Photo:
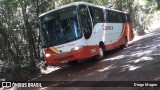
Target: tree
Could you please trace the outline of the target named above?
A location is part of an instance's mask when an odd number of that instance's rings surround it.
[[[39,51],[40,44],[41,43],[37,42],[38,35],[35,28],[39,23],[39,19],[38,18],[40,14],[47,11],[55,8],[59,6],[73,2],[79,1],[83,1],[99,5],[102,5],[108,8],[119,9],[117,10],[125,11],[129,11],[135,31],[141,34],[145,32],[144,31],[148,26],[149,16],[155,12],[157,10],[154,8],[160,9],[160,0],[142,0],[143,4],[141,5],[139,0],[0,0],[0,60],[1,60],[6,63],[3,65],[7,68],[3,70],[5,75],[3,76],[9,79],[9,75],[13,73],[13,77],[10,77],[10,80],[17,80],[14,76],[14,70],[18,69],[22,70],[23,74],[21,74],[22,76],[26,74],[23,71],[24,66],[30,67],[31,64],[33,67],[32,69],[36,68],[36,59],[39,59],[39,55],[40,49]],[[156,2],[156,6],[155,4],[154,1]]]
[[[156,8],[159,9],[160,9],[160,0],[157,0],[158,7]]]

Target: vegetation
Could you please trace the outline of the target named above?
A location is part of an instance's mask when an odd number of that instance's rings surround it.
[[[39,38],[37,25],[39,24],[38,16],[42,13],[55,8],[56,7],[69,3],[77,1],[83,1],[92,3],[105,6],[109,8],[119,9],[120,10],[125,11],[129,11],[135,31],[140,35],[145,34],[144,30],[150,30],[149,26],[153,23],[152,22],[154,19],[154,13],[156,13],[160,8],[160,0],[0,0],[0,79],[5,78],[3,79],[10,80],[26,80],[30,78],[37,73],[38,73],[39,69],[37,67],[38,63],[42,60],[40,57],[40,48],[41,48],[38,37]]]

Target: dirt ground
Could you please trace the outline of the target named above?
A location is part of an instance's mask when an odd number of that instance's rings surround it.
[[[128,47],[124,49],[117,49],[110,51],[106,52],[106,55],[104,59],[100,61],[93,61],[93,59],[81,62],[76,66],[72,67],[68,66],[62,66],[54,71],[41,75],[38,77],[33,79],[32,81],[160,81],[160,29],[158,29],[150,33],[140,37],[136,37],[132,42],[130,42]],[[53,86],[52,82],[51,82],[47,84],[49,85],[47,86],[51,86],[51,87],[35,88],[18,88],[15,89],[21,90],[50,90],[160,90],[160,88],[156,87],[152,88],[148,87],[139,88],[141,87],[93,87],[95,86],[87,87],[52,87]],[[99,83],[94,82],[93,86]],[[16,88],[11,88],[13,90]]]

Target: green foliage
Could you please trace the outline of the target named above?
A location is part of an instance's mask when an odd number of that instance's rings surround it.
[[[37,43],[29,43],[29,36],[27,35],[31,35],[31,36],[36,38],[37,36],[34,34],[29,34],[27,33],[28,31],[24,19],[25,18],[29,23],[30,28],[38,23],[38,15],[40,15],[35,12],[37,10],[37,6],[30,1],[32,0],[1,0],[0,3],[0,10],[2,11],[0,14],[0,60],[1,60],[6,63],[4,63],[3,78],[5,78],[8,80],[23,80],[30,77],[29,76],[31,76],[25,73],[29,73],[33,70],[29,70],[27,69],[31,66],[27,66],[27,68],[21,67],[22,66],[30,64],[32,62],[34,62],[34,56],[32,61],[30,57],[32,55],[30,54],[36,55],[36,52],[32,53],[30,53],[29,44],[32,45],[37,45]],[[24,7],[25,9],[26,7],[26,13],[22,13],[22,9],[21,6],[23,3]],[[15,75],[18,73],[19,73],[19,75]],[[24,70],[21,69],[23,68]],[[35,66],[34,68],[36,68]],[[25,76],[26,74],[27,76]],[[30,9],[31,8],[33,9]],[[24,17],[25,16],[27,17]],[[26,71],[28,72],[25,72]]]
[[[157,6],[158,4],[157,9],[160,10],[160,0],[157,0]]]
[[[31,67],[30,63],[29,65],[22,66],[14,65],[6,67],[1,68],[3,69],[2,74],[3,79],[5,76],[6,80],[7,81],[11,81],[9,80],[14,81],[25,81],[32,78],[38,73],[40,73],[38,69],[38,68]]]

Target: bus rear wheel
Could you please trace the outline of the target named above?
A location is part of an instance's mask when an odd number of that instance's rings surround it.
[[[125,43],[120,47],[123,49],[127,47],[128,45],[128,40],[126,36],[125,38]]]
[[[125,38],[125,45],[127,48],[128,44],[128,40],[126,36]]]

